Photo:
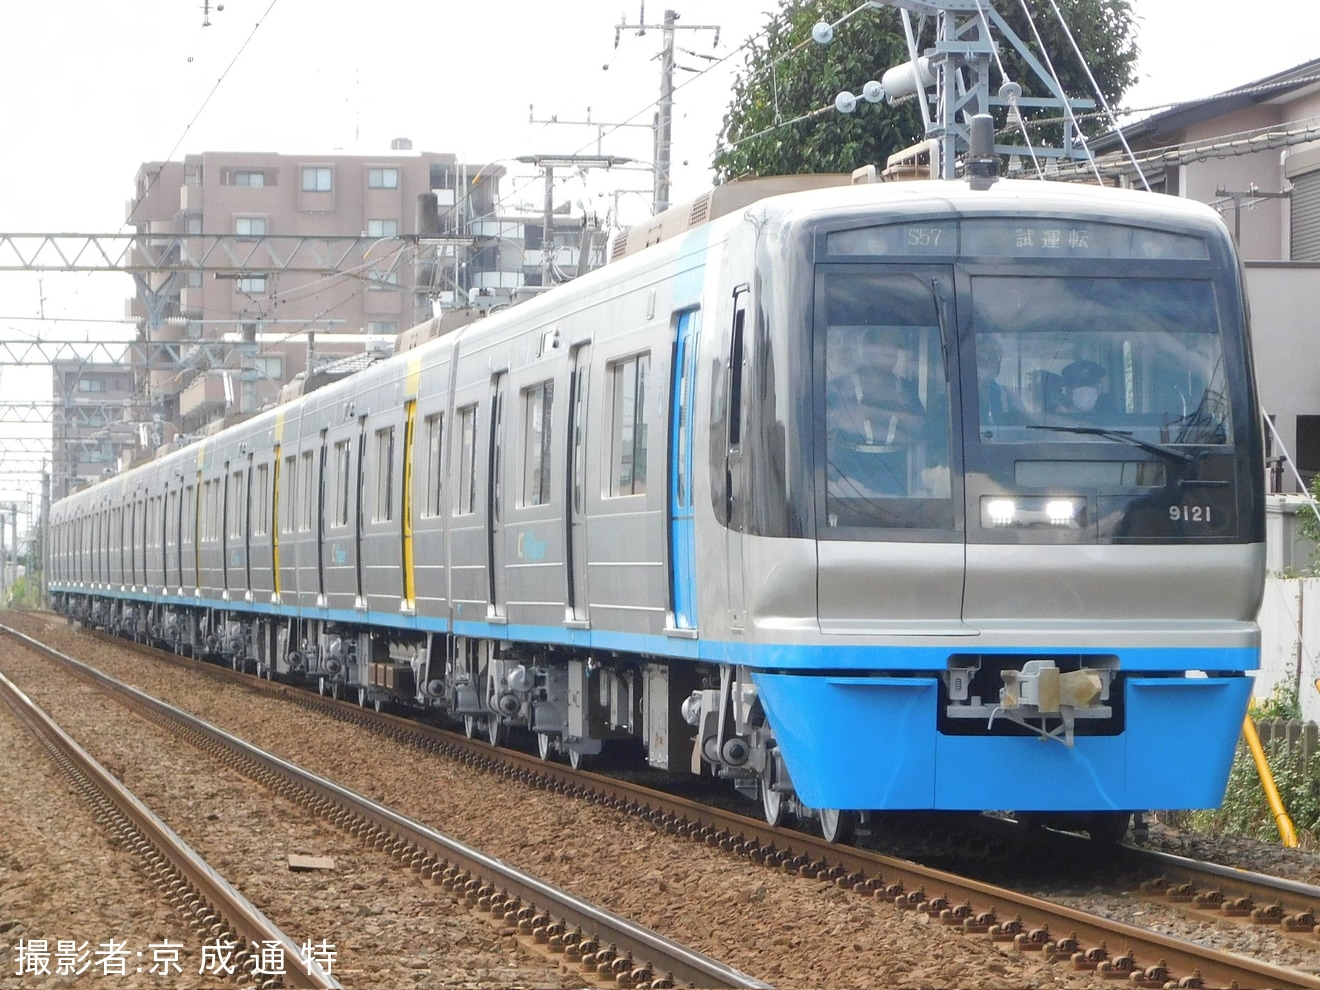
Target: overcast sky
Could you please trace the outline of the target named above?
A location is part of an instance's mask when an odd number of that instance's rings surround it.
[[[638,34],[635,24],[659,25],[667,4],[634,0],[581,0],[560,4],[537,0],[376,0],[372,4],[325,0],[227,0],[204,15],[201,0],[16,0],[8,5],[0,48],[0,90],[3,94],[3,152],[0,156],[0,232],[112,232],[120,229],[139,163],[206,151],[385,152],[394,137],[410,137],[416,150],[451,152],[474,164],[534,153],[595,152],[598,128],[541,123],[548,119],[637,124],[605,135],[600,150],[645,161],[652,157],[649,125],[659,87],[660,30]],[[1247,14],[1227,0],[1137,0],[1140,82],[1128,95],[1128,106],[1141,107],[1204,96],[1320,56],[1320,6],[1313,0],[1274,0]],[[728,100],[730,76],[743,62],[736,49],[763,26],[774,0],[669,0],[679,17],[671,200],[691,199],[710,185],[709,162]],[[102,324],[29,322],[32,317],[118,320],[133,283],[124,275],[0,275],[0,332],[5,340],[40,333],[48,338],[95,332]],[[650,174],[640,171],[595,179],[576,194],[604,209],[613,184],[644,191],[619,197],[624,220],[639,220],[649,207]],[[506,200],[540,205],[541,186],[531,178],[505,183]],[[21,374],[0,368],[0,393],[12,398]],[[48,378],[40,377],[33,398],[48,399]]]

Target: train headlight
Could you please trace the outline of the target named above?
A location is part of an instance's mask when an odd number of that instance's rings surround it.
[[[992,526],[1008,526],[1013,524],[1016,514],[1016,505],[1012,499],[995,498],[997,499],[983,500],[983,521]]]
[[[1053,528],[1076,529],[1086,525],[1087,501],[1084,497],[1061,497],[1027,496],[1010,497],[998,496],[983,496],[981,500],[981,525],[987,528]]]
[[[1061,525],[1065,526],[1074,523],[1076,514],[1076,507],[1072,501],[1065,499],[1055,499],[1046,503],[1045,510],[1049,523],[1057,526]]]

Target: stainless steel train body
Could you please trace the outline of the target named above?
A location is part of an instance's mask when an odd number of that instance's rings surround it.
[[[654,767],[716,771],[762,801],[766,817],[813,813],[837,831],[840,810],[969,809],[1119,813],[1134,809],[1213,806],[1220,800],[1259,652],[1255,613],[1264,580],[1262,449],[1240,272],[1224,225],[1205,207],[1149,194],[1001,180],[988,189],[924,182],[820,190],[766,199],[57,503],[52,514],[50,592],[60,608],[83,621],[382,701],[444,709],[495,740],[516,725],[577,762],[612,739],[639,739]],[[890,371],[908,406],[892,413],[863,407],[859,376],[882,346],[902,352]]]

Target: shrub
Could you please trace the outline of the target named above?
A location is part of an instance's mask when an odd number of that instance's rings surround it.
[[[1183,827],[1216,835],[1238,835],[1269,842],[1280,842],[1278,828],[1249,748],[1244,741],[1240,741],[1231,767],[1225,798],[1219,809],[1191,812]],[[1276,739],[1266,749],[1266,756],[1285,810],[1299,834],[1308,840],[1320,830],[1320,755],[1304,758],[1301,752],[1290,753],[1284,739]],[[1258,722],[1266,719],[1301,720],[1300,701],[1295,686],[1277,688],[1273,695],[1254,709],[1253,716]]]

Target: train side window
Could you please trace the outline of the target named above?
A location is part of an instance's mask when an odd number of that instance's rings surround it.
[[[212,484],[212,501],[209,522],[210,538],[214,541],[218,541],[222,534],[222,522],[223,494],[224,482],[222,478],[216,478]]]
[[[392,505],[394,469],[394,426],[376,431],[376,475],[375,498],[373,509],[373,522],[387,522],[393,519],[393,509]]]
[[[281,503],[281,513],[280,529],[282,533],[291,533],[295,531],[297,518],[297,505],[296,501],[297,487],[297,459],[295,454],[285,457],[283,474],[285,489]]]
[[[219,506],[219,483],[217,479],[208,479],[203,482],[203,498],[201,528],[202,541],[213,541],[218,537],[219,529],[217,522]]]
[[[244,491],[244,474],[243,470],[233,471],[231,489],[232,493],[229,502],[230,511],[229,528],[229,537],[234,538],[239,538],[243,536],[244,522],[244,505],[238,494]]]
[[[476,467],[475,450],[477,426],[477,407],[473,405],[459,410],[460,459],[456,493],[455,515],[468,515],[475,513]]]
[[[319,488],[316,482],[316,472],[315,457],[313,452],[309,451],[301,454],[302,473],[301,478],[299,531],[308,532],[312,530],[316,506],[316,494]]]
[[[252,528],[254,535],[261,536],[267,535],[268,529],[270,483],[269,476],[269,465],[262,464],[256,466]]]
[[[349,507],[351,499],[351,442],[347,439],[334,444],[333,463],[332,467],[333,473],[331,499],[331,525],[335,527],[346,527],[349,521]]]
[[[546,504],[550,501],[551,467],[551,420],[553,396],[553,382],[546,381],[523,391],[523,452],[522,505],[529,506]]]
[[[424,422],[426,442],[426,479],[425,498],[423,504],[423,516],[430,517],[440,516],[442,508],[442,490],[441,459],[443,432],[443,414],[436,414],[426,417]]]
[[[646,493],[648,436],[650,413],[647,398],[650,358],[648,353],[611,363],[609,367],[611,423],[610,467],[608,495],[614,497]]]
[[[728,445],[732,450],[741,446],[742,408],[742,389],[744,340],[747,306],[747,292],[738,294],[736,302],[729,367]]]

